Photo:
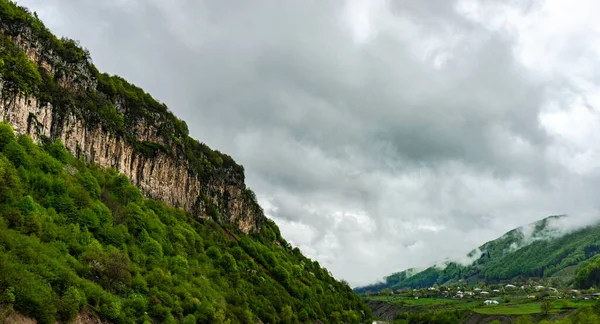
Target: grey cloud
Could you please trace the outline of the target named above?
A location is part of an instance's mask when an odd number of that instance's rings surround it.
[[[336,1],[300,2],[263,1],[243,2],[211,1],[113,0],[109,1],[23,0],[57,33],[81,40],[82,45],[89,48],[99,69],[118,74],[139,85],[170,106],[175,113],[187,121],[193,136],[232,156],[245,166],[249,185],[254,188],[261,200],[274,206],[268,213],[279,223],[285,236],[294,237],[301,249],[353,284],[364,284],[409,266],[424,267],[447,256],[460,256],[484,242],[512,228],[551,214],[586,212],[596,209],[588,192],[597,181],[593,179],[579,179],[548,155],[548,147],[557,143],[539,123],[539,114],[548,100],[557,100],[552,91],[566,86],[530,71],[517,60],[514,49],[518,36],[506,29],[492,30],[456,11],[456,1],[395,1],[373,20],[373,34],[362,42],[356,41],[341,17],[345,3]],[[537,10],[536,1],[511,3],[523,11]],[[485,2],[493,8],[497,2]]]

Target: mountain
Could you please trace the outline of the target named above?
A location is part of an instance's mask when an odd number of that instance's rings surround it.
[[[3,0],[0,5],[0,32],[4,63],[1,68],[2,78],[0,118],[9,122],[19,134],[28,134],[36,141],[46,137],[52,140],[61,139],[68,151],[85,161],[116,169],[125,175],[148,196],[187,210],[198,216],[208,216],[209,205],[215,208],[221,221],[232,224],[246,233],[259,229],[265,218],[244,184],[244,169],[229,156],[213,149],[189,137],[187,124],[172,114],[165,105],[155,100],[141,89],[119,77],[100,73],[93,64],[89,52],[79,47],[76,41],[65,39],[58,39],[47,30],[40,20],[26,10]]]
[[[586,275],[584,270],[595,264],[600,250],[600,225],[590,226],[571,231],[562,230],[570,222],[567,215],[548,217],[536,222],[511,230],[499,238],[484,244],[466,255],[472,261],[466,264],[450,261],[446,261],[439,265],[434,265],[420,272],[410,269],[387,276],[383,282],[355,289],[356,293],[375,292],[387,288],[393,289],[430,287],[435,284],[441,285],[454,283],[465,279],[470,285],[483,281],[488,282],[525,281],[531,278],[550,278],[563,285],[573,285],[588,288],[600,281],[600,263],[598,267],[598,279],[588,279],[590,269]],[[576,274],[579,279],[574,281]],[[592,276],[597,275],[592,270]]]
[[[98,316],[101,320],[122,323],[231,323],[360,322],[370,318],[370,310],[346,284],[337,281],[320,264],[305,257],[282,237],[275,223],[266,218],[253,193],[244,183],[244,169],[230,157],[189,137],[187,125],[144,91],[119,77],[100,73],[93,64],[89,52],[72,40],[56,38],[33,13],[9,0],[0,0],[0,321],[14,311],[43,323],[68,322],[82,313]]]

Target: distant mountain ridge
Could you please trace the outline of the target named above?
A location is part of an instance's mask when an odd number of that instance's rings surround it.
[[[433,265],[419,272],[412,268],[386,276],[383,282],[353,289],[356,293],[376,292],[386,288],[396,289],[407,288],[420,288],[451,283],[462,279],[470,283],[511,281],[530,278],[546,278],[551,277],[564,281],[566,285],[572,283],[576,272],[581,266],[593,261],[600,252],[600,224],[592,225],[565,233],[559,224],[568,220],[567,215],[557,215],[548,217],[530,224],[516,228],[470,252],[467,256],[474,261],[466,265],[451,261],[444,262],[443,266]]]

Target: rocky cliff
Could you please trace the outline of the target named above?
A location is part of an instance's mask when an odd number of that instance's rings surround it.
[[[114,168],[124,174],[148,196],[187,210],[200,217],[213,217],[222,222],[229,223],[246,233],[259,230],[265,219],[254,195],[244,184],[244,170],[228,156],[213,150],[189,137],[185,123],[175,117],[163,104],[159,103],[142,90],[120,78],[99,73],[92,63],[88,53],[71,40],[57,39],[32,15],[10,17],[10,13],[4,12],[0,24],[1,37],[0,52],[13,58],[19,50],[24,60],[0,60],[0,119],[9,122],[17,132],[30,135],[36,141],[61,139],[68,151],[87,162],[93,162],[103,167]]]

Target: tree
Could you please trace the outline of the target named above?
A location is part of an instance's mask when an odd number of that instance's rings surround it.
[[[0,66],[0,76],[1,74],[4,82],[4,91],[13,96],[17,96],[18,92],[23,92],[29,95],[41,82],[41,76],[38,70],[33,63],[28,58],[24,52],[20,49],[6,36],[2,35],[0,38],[0,59],[2,59]]]
[[[20,181],[16,171],[13,165],[0,153],[0,203],[10,200],[19,196],[20,190]]]
[[[515,324],[531,324],[533,323],[530,315],[524,315],[517,318]]]
[[[13,129],[7,122],[0,122],[0,151],[2,151],[5,145],[6,145],[12,141],[15,141],[15,137]]]
[[[61,308],[60,311],[62,319],[68,322],[73,319],[86,303],[85,297],[76,287],[70,286],[67,290],[61,299],[60,304]]]
[[[379,292],[383,295],[389,295],[393,294],[393,292],[391,288],[386,288],[380,291],[382,292]]]
[[[0,302],[5,303],[3,304],[8,304],[8,312],[12,312],[16,298],[15,295],[15,291],[14,287],[8,287],[4,292],[4,293],[0,298]]]
[[[273,273],[279,282],[285,285],[288,284],[290,276],[288,271],[282,266],[281,265],[277,265],[273,270]]]
[[[335,311],[330,314],[330,318],[332,323],[340,323],[341,321],[341,314],[337,311]]]
[[[184,318],[183,323],[184,324],[193,324],[197,323],[196,317],[193,314],[189,314]]]
[[[596,301],[593,306],[593,309],[596,314],[600,314],[600,299],[596,300]]]
[[[299,265],[294,265],[292,269],[294,277],[300,277],[302,276],[302,272],[303,270],[301,266]]]
[[[541,310],[544,315],[545,313],[545,315],[549,313],[553,306],[550,300],[546,299],[544,299],[541,304]]]
[[[292,306],[287,305],[282,308],[280,318],[281,316],[281,322],[284,323],[293,323],[293,311],[291,307]]]
[[[14,165],[17,168],[23,164],[27,168],[29,161],[28,156],[22,146],[15,141],[12,141],[5,145],[2,152]]]
[[[163,250],[161,244],[159,243],[155,240],[151,238],[148,238],[142,245],[142,251],[147,255],[150,257],[156,258],[157,260],[163,257]]]
[[[221,254],[220,249],[216,246],[212,245],[214,246],[210,246],[206,251],[206,255],[210,257],[212,259],[217,261],[220,260],[221,256]]]
[[[189,267],[188,262],[186,258],[180,255],[177,255],[171,259],[171,269],[174,273],[184,277],[187,276]]]
[[[220,264],[223,269],[228,273],[233,273],[237,272],[237,265],[236,261],[230,253],[225,252],[222,256],[220,260]]]
[[[101,189],[96,178],[88,171],[84,172],[81,172],[76,175],[77,180],[81,183],[81,184],[88,192],[91,196],[93,198],[98,198],[100,197]]]

